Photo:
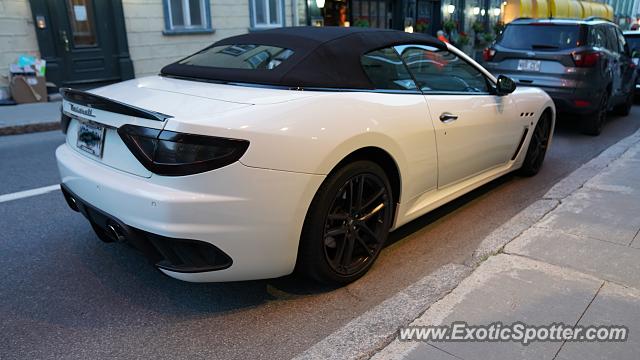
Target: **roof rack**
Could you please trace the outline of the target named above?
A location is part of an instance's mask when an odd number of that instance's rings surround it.
[[[584,19],[584,21],[602,20],[603,21],[612,22],[609,19],[597,16],[591,16]]]

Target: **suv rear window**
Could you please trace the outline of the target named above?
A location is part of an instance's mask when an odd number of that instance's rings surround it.
[[[497,42],[500,45],[512,49],[552,51],[562,49],[568,49],[576,47],[583,43],[581,40],[581,29],[579,25],[567,25],[542,23],[540,24],[512,24],[507,26]]]
[[[180,61],[179,64],[208,67],[234,69],[263,69],[270,70],[275,68],[288,59],[294,53],[292,50],[275,46],[263,45],[223,45],[208,48],[189,57]]]

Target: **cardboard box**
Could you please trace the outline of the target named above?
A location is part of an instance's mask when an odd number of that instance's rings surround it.
[[[45,77],[40,76],[18,75],[12,75],[10,83],[10,90],[12,97],[17,104],[40,102],[47,102],[48,100],[46,82]]]

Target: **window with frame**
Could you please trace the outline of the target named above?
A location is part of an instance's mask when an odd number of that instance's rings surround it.
[[[180,64],[204,67],[228,69],[267,70],[271,70],[277,67],[288,59],[294,54],[293,50],[271,45],[259,45],[238,44],[234,45],[223,45],[210,47],[191,56],[180,61]]]
[[[362,56],[361,60],[361,64],[365,73],[376,89],[387,90],[410,90],[417,91],[417,86],[394,48],[385,48],[370,52]]]
[[[251,18],[252,27],[258,28],[265,27],[279,27],[284,26],[282,13],[284,8],[283,4],[283,0],[250,0],[252,19]]]
[[[194,32],[207,32],[212,30],[211,26],[210,5],[209,0],[164,0],[165,4],[165,32],[171,33]]]
[[[607,48],[611,51],[615,53],[621,53],[619,46],[618,37],[617,39],[616,29],[612,26],[606,26],[606,32],[608,40],[608,44]]]
[[[421,91],[426,92],[471,93],[490,93],[489,85],[486,76],[473,66],[461,58],[451,52],[433,47],[427,46],[399,46],[397,49],[408,68],[410,72],[416,80]]]
[[[607,37],[604,29],[600,26],[589,26],[589,44],[592,46],[602,48],[607,48]]]

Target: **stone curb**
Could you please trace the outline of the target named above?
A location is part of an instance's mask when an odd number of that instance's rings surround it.
[[[450,292],[465,278],[471,273],[471,268],[456,264],[447,264],[430,274],[358,317],[354,319],[335,332],[293,359],[299,360],[322,359],[367,359],[383,348],[393,340],[399,327],[408,325],[423,313],[432,305]]]

